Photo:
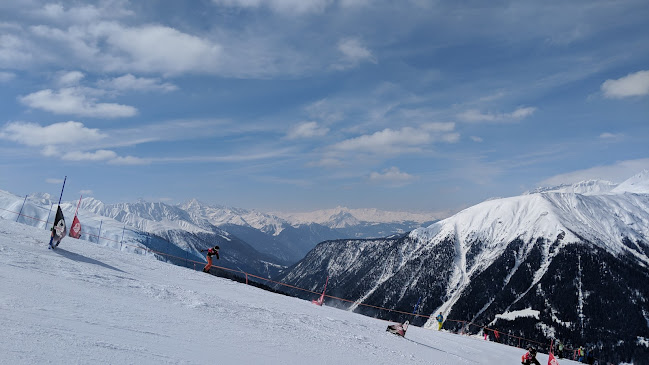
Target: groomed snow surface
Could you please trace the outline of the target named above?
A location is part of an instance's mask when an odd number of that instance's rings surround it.
[[[519,364],[523,350],[471,337],[413,327],[409,328],[404,339],[384,331],[390,323],[326,306],[318,307],[306,301],[272,293],[247,285],[158,261],[154,257],[133,254],[66,237],[57,250],[47,250],[48,231],[0,218],[0,363],[7,364],[290,364]],[[545,365],[548,360],[547,355],[539,354],[539,361]],[[561,360],[561,364],[573,364],[573,361]]]

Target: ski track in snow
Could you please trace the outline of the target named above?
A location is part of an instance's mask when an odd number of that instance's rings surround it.
[[[0,219],[0,328],[0,362],[10,364],[56,363],[131,364],[317,364],[474,364],[519,363],[523,350],[469,337],[411,326],[404,339],[385,332],[387,322],[325,306],[319,307],[306,301],[275,294],[250,286],[157,261],[151,255],[137,255],[66,237],[57,250],[47,250],[47,230]],[[548,356],[540,354],[539,361],[546,364]],[[561,365],[572,363],[564,360]]]

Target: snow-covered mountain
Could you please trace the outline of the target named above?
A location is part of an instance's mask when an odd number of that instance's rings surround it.
[[[152,249],[159,250],[175,256],[203,260],[203,255],[198,251],[219,242],[231,251],[226,261],[249,272],[264,276],[273,275],[280,267],[293,264],[302,258],[318,243],[329,239],[379,237],[405,233],[422,226],[424,215],[418,216],[418,221],[404,221],[400,219],[412,217],[404,213],[395,214],[390,223],[390,213],[376,210],[356,210],[355,213],[366,219],[373,218],[380,222],[361,221],[351,215],[352,211],[342,208],[330,211],[329,223],[325,225],[313,222],[291,222],[274,215],[251,210],[204,204],[195,199],[178,205],[140,200],[133,203],[106,204],[92,197],[86,197],[81,200],[79,207],[84,226],[87,215],[92,220],[87,227],[97,234],[102,224],[115,227],[113,240],[117,242],[123,239],[119,234],[127,227],[140,237],[134,240]],[[27,206],[39,206],[39,219],[45,220],[44,211],[51,209],[51,197],[47,194],[36,193],[29,196]],[[0,205],[16,213],[22,203],[21,198],[5,192],[11,198],[9,203]],[[71,216],[77,207],[77,201],[68,201],[61,204],[67,216]],[[109,231],[103,229],[102,237]]]
[[[486,201],[424,228],[416,229],[403,238],[368,240],[343,240],[323,242],[279,278],[292,284],[317,291],[325,277],[329,276],[329,291],[332,295],[355,299],[371,305],[408,311],[421,298],[422,313],[444,312],[448,318],[471,321],[540,340],[555,337],[576,345],[597,346],[603,350],[611,361],[632,360],[646,364],[649,358],[649,191],[649,174],[645,171],[618,185],[598,182],[586,182],[567,187],[544,189],[520,196]],[[526,309],[538,311],[538,316],[509,320],[505,313]],[[358,306],[357,311],[384,317],[390,315]]]
[[[372,223],[376,224],[381,223],[391,223],[412,222],[420,224],[436,220],[444,215],[440,213],[417,213],[397,211],[386,211],[375,209],[351,209],[339,206],[332,209],[317,210],[312,212],[300,213],[273,212],[273,214],[284,219],[294,225],[303,224],[315,223],[334,228],[343,228],[357,225],[361,222]]]

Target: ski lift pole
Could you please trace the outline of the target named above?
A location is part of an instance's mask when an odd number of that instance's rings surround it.
[[[24,207],[27,197],[27,195],[26,195],[22,205],[19,213],[18,214],[16,221],[17,223],[19,218],[22,214],[22,211]]]

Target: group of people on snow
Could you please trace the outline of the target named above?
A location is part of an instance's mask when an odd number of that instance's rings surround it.
[[[558,358],[572,358],[580,363],[595,364],[594,349],[585,349],[584,346],[580,346],[576,349],[575,349],[571,356],[571,352],[568,353],[568,356],[566,356],[566,351],[567,349],[563,343],[558,340],[554,350]]]

